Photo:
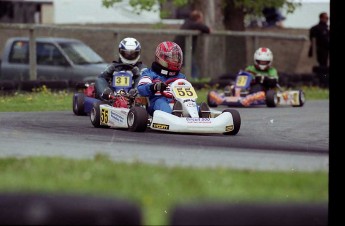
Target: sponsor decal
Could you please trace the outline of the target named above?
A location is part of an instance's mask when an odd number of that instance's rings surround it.
[[[211,119],[209,118],[186,118],[187,123],[211,123]]]
[[[182,101],[184,102],[182,103],[189,102],[195,102],[195,100],[191,99],[187,99]]]
[[[287,94],[286,92],[282,94],[284,100],[287,101],[288,99],[288,92]]]
[[[190,103],[186,103],[186,106],[189,107],[196,107],[196,104],[192,102],[188,102]]]
[[[230,126],[226,126],[225,129],[226,132],[229,132],[234,130],[234,126],[232,125],[228,125]]]
[[[156,123],[153,123],[152,126],[154,128],[160,129],[169,130],[169,125]]]
[[[120,115],[115,112],[112,111],[111,114],[111,118],[116,119],[114,120],[118,121],[122,123],[124,120],[124,118]]]

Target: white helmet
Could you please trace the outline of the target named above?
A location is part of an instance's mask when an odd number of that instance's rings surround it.
[[[259,70],[266,70],[271,66],[273,59],[273,55],[270,49],[265,47],[260,47],[259,50],[258,48],[254,54],[254,63],[255,67]]]
[[[141,46],[139,42],[135,38],[127,37],[120,42],[119,47],[119,55],[122,62],[128,64],[135,64],[139,60],[141,51]]]

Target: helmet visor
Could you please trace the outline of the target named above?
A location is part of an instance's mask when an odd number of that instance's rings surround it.
[[[139,50],[122,50],[121,48],[120,53],[122,56],[123,57],[128,60],[134,60],[139,56],[140,52]]]
[[[269,65],[270,61],[268,61],[256,60],[256,63],[259,65]]]

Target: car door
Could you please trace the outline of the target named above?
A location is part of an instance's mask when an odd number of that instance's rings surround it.
[[[61,52],[57,46],[52,43],[42,42],[38,42],[37,45],[37,80],[67,80],[73,77],[70,63],[69,63],[65,57]]]

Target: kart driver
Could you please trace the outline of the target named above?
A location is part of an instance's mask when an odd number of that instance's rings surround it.
[[[112,85],[113,75],[114,71],[125,71],[130,70],[133,75],[133,82],[132,87],[135,88],[137,85],[139,80],[140,74],[145,68],[146,70],[146,65],[139,61],[140,56],[141,52],[141,46],[139,41],[131,37],[127,37],[122,40],[119,44],[118,50],[119,52],[119,61],[114,61],[99,75],[95,81],[96,97],[103,100],[109,100],[113,95]],[[136,92],[133,88],[133,91]]]
[[[164,97],[161,93],[166,90],[167,86],[166,82],[170,79],[177,78],[186,79],[186,76],[180,72],[182,66],[183,60],[183,54],[181,49],[179,45],[173,42],[169,41],[164,41],[159,44],[156,48],[155,55],[155,60],[152,64],[151,68],[144,70],[141,75],[137,88],[140,95],[148,97],[150,103],[148,109],[149,114],[153,115],[154,110],[160,110],[177,115],[182,112],[182,107],[181,103],[177,102],[174,104],[173,111],[169,104],[173,100],[170,98]]]
[[[272,67],[273,58],[273,54],[269,48],[263,47],[259,47],[254,54],[254,65],[250,65],[245,68],[245,71],[251,74],[253,78],[251,83],[250,88],[249,95],[242,99],[241,103],[245,106],[249,106],[253,102],[257,100],[264,100],[266,91],[276,87],[278,83],[278,73],[276,68]]]

